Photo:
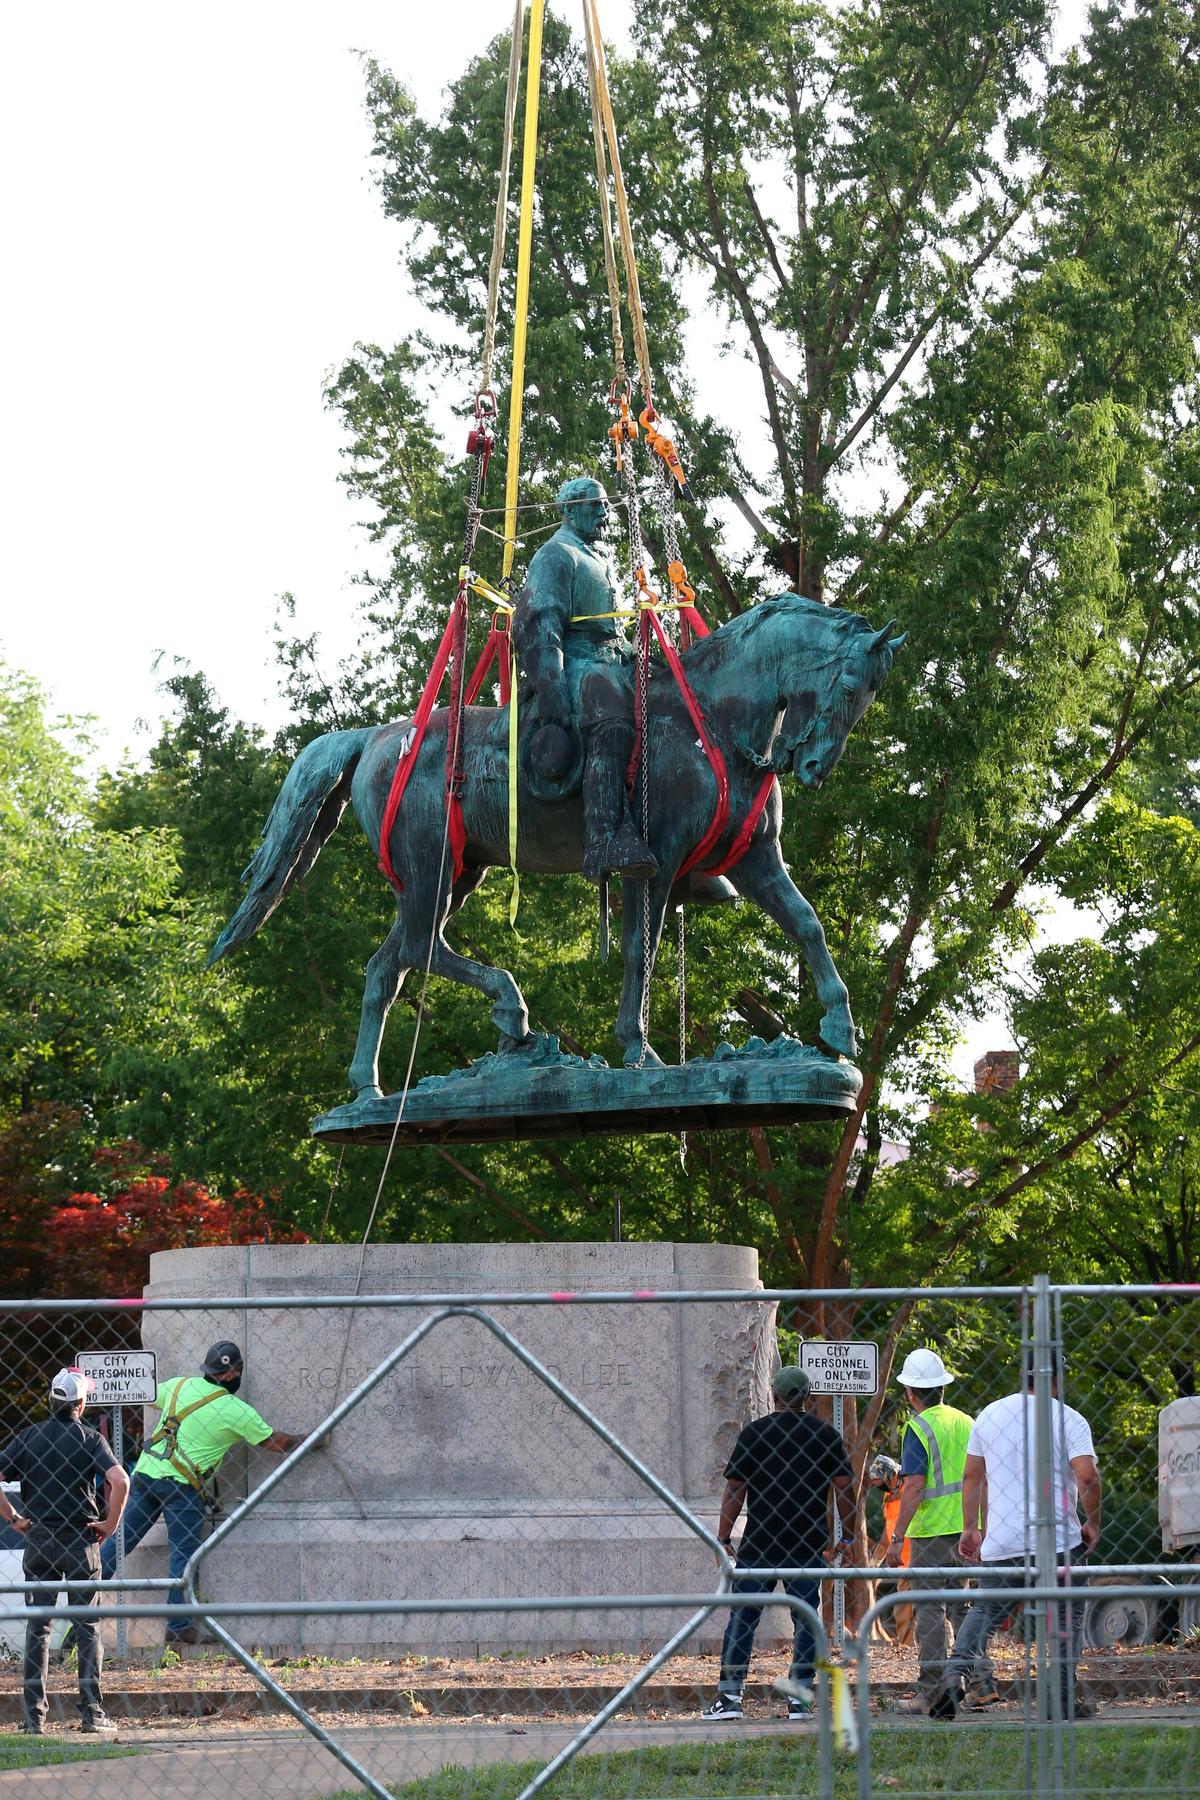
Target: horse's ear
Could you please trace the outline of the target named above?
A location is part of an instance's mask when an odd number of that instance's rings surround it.
[[[888,647],[893,653],[902,647],[907,640],[909,633],[905,631],[898,636],[889,640]]]
[[[889,643],[889,636],[896,621],[891,619],[878,633],[872,635],[868,649],[873,653],[881,650]]]

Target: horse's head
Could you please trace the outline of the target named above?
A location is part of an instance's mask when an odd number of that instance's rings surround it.
[[[891,639],[892,622],[876,633],[865,620],[857,619],[845,637],[841,654],[787,698],[783,723],[774,758],[777,770],[790,766],[794,775],[806,787],[818,789],[840,760],[849,735],[875,697],[882,680],[891,667],[894,653],[905,643],[907,632]]]

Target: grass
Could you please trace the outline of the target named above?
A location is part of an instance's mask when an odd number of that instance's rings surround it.
[[[576,1758],[545,1791],[555,1800],[732,1800],[804,1800],[817,1792],[817,1746],[812,1735],[694,1743]],[[875,1795],[924,1800],[943,1794],[1002,1800],[1025,1794],[1025,1747],[1021,1730],[984,1727],[958,1731],[947,1729],[876,1730],[872,1737],[872,1788]],[[1178,1726],[1132,1727],[1099,1725],[1081,1730],[1076,1736],[1073,1784],[1068,1777],[1067,1793],[1088,1800],[1110,1795],[1195,1795],[1200,1792],[1197,1731]],[[534,1761],[490,1764],[471,1770],[447,1766],[438,1774],[395,1789],[396,1800],[512,1800],[544,1764]],[[836,1756],[835,1800],[856,1800],[857,1764],[851,1755]],[[358,1800],[347,1791],[335,1800]]]
[[[20,1733],[0,1733],[0,1771],[4,1771],[105,1758],[125,1757],[136,1754],[134,1749],[103,1742],[92,1745],[67,1743],[51,1735],[39,1738]]]

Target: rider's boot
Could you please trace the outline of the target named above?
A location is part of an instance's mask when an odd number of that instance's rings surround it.
[[[648,879],[658,873],[658,864],[637,829],[629,810],[625,786],[625,772],[633,744],[633,728],[623,721],[607,721],[593,728],[589,735],[583,785],[586,845],[582,868],[585,875],[598,882],[608,874],[630,879]]]

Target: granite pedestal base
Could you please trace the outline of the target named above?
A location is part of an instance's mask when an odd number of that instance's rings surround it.
[[[427,1599],[704,1593],[715,1586],[715,1559],[679,1518],[481,1320],[459,1314],[443,1319],[336,1429],[331,1447],[313,1452],[212,1554],[200,1590],[213,1601]],[[670,1304],[654,1297],[680,1290],[758,1290],[757,1253],[738,1245],[600,1244],[551,1245],[380,1245],[367,1250],[362,1295],[557,1294],[554,1306],[492,1304],[482,1307],[606,1424],[710,1528],[719,1504],[724,1464],[740,1426],[770,1407],[769,1382],[776,1360],[773,1305],[752,1299]],[[325,1296],[354,1291],[357,1247],[257,1246],[161,1252],[153,1257],[147,1297],[207,1301],[201,1310],[170,1309],[145,1315],[144,1343],[158,1352],[160,1379],[195,1371],[209,1343],[228,1336],[243,1345],[247,1361],[242,1393],[276,1429],[309,1432],[436,1308],[428,1305],[235,1310],[220,1304],[227,1297]],[[633,1649],[666,1636],[684,1615],[652,1611],[464,1614],[449,1613],[246,1621],[238,1634],[246,1643],[326,1654],[465,1654]],[[221,1467],[226,1510],[277,1466],[269,1453],[236,1451]],[[165,1548],[150,1541],[129,1558],[130,1573],[164,1573]],[[638,1292],[636,1302],[590,1306],[570,1299],[588,1292]],[[763,1639],[787,1634],[783,1614],[764,1620]],[[722,1613],[702,1635],[709,1647],[719,1641]]]

